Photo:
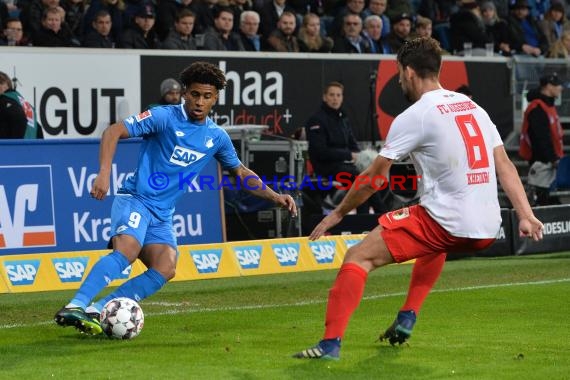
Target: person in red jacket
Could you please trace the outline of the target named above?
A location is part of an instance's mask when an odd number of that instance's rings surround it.
[[[558,114],[554,102],[561,95],[563,82],[556,73],[544,74],[540,79],[540,87],[530,91],[527,95],[528,105],[524,114],[520,140],[519,156],[528,161],[530,166],[528,180],[528,184],[532,186],[529,196],[536,205],[552,204],[549,193],[550,186],[555,179],[558,162],[563,155],[563,133]]]

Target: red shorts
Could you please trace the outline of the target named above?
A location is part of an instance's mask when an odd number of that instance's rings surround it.
[[[396,262],[400,263],[434,253],[470,252],[484,249],[488,247],[494,242],[496,238],[484,239],[478,239],[452,236],[432,218],[422,206],[418,205],[404,208],[383,214],[379,219],[379,223],[383,228],[381,235],[389,251]]]

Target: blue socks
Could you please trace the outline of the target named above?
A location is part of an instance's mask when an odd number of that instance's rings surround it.
[[[108,255],[103,257],[94,265],[89,274],[74,297],[69,304],[73,304],[84,309],[99,292],[113,280],[119,277],[121,273],[130,264],[128,260],[124,255],[117,251],[114,251]]]
[[[157,270],[150,268],[145,272],[136,277],[133,278],[124,283],[113,292],[104,298],[90,306],[94,308],[99,312],[107,302],[114,298],[121,297],[126,297],[134,300],[138,302],[152,295],[162,288],[167,281]]]

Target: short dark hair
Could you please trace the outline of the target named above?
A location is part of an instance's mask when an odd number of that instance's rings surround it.
[[[198,61],[193,63],[182,71],[179,78],[184,88],[187,88],[194,83],[205,84],[212,85],[219,91],[225,88],[227,82],[224,74],[216,65],[203,61]]]
[[[182,19],[187,17],[191,17],[195,19],[196,19],[196,15],[190,10],[186,8],[184,8],[182,9],[176,13],[175,20],[177,22],[178,22]]]
[[[397,56],[398,63],[404,68],[409,66],[417,73],[420,78],[437,77],[439,74],[441,67],[442,57],[441,59],[442,50],[438,41],[430,37],[422,37],[406,41],[399,50]]]
[[[110,13],[106,9],[102,9],[98,11],[95,14],[94,19],[93,17],[93,22],[97,22],[98,19],[109,16],[110,17],[111,17]]]
[[[340,88],[344,93],[344,85],[341,83],[337,81],[331,81],[326,84],[323,90],[323,95],[326,94],[331,87],[336,87]]]

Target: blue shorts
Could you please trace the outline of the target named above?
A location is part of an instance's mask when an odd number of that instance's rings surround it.
[[[111,212],[111,237],[121,234],[133,236],[139,243],[141,247],[150,244],[166,244],[177,250],[176,238],[174,234],[172,220],[167,222],[157,219],[139,200],[132,196],[116,196],[114,199]]]

